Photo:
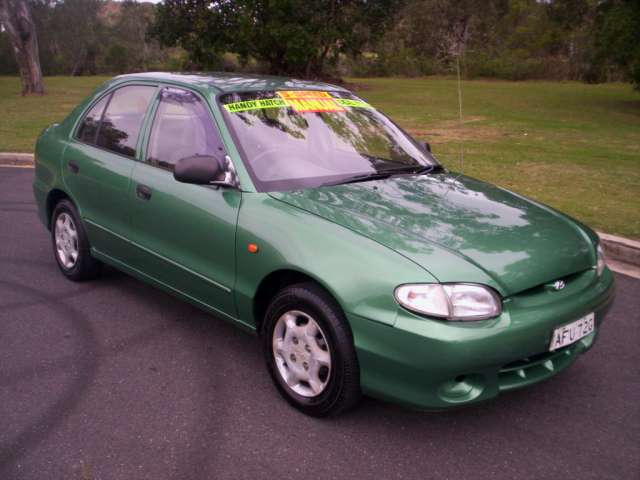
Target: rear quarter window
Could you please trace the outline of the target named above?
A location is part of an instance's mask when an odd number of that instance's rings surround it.
[[[76,136],[77,139],[85,143],[93,144],[95,143],[101,118],[105,108],[111,95],[107,95],[95,104],[85,116],[78,128]]]

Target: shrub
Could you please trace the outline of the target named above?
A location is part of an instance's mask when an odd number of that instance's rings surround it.
[[[106,70],[113,73],[125,73],[128,69],[128,52],[127,48],[119,44],[115,44],[108,48],[104,61]]]

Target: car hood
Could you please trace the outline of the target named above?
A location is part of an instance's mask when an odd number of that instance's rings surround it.
[[[414,261],[442,282],[465,281],[480,281],[488,276],[492,284],[504,294],[512,294],[591,268],[595,260],[593,244],[587,233],[569,218],[547,207],[495,186],[465,176],[444,173],[418,176],[397,176],[382,180],[348,184],[296,191],[270,193],[272,197],[346,227],[378,242]]]

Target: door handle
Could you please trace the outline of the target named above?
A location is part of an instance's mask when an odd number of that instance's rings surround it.
[[[140,199],[144,200],[148,200],[152,197],[152,193],[151,189],[147,186],[142,184],[138,184],[136,188],[136,194]]]
[[[72,160],[68,162],[68,170],[72,173],[76,174],[78,173],[80,169],[78,165],[75,161]]]

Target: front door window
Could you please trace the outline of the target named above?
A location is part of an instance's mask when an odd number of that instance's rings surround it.
[[[172,171],[180,159],[198,155],[203,156],[210,156],[220,159],[224,158],[224,150],[221,139],[205,104],[198,96],[189,91],[173,88],[164,88],[161,93],[161,97],[150,136],[146,162],[154,166]]]

